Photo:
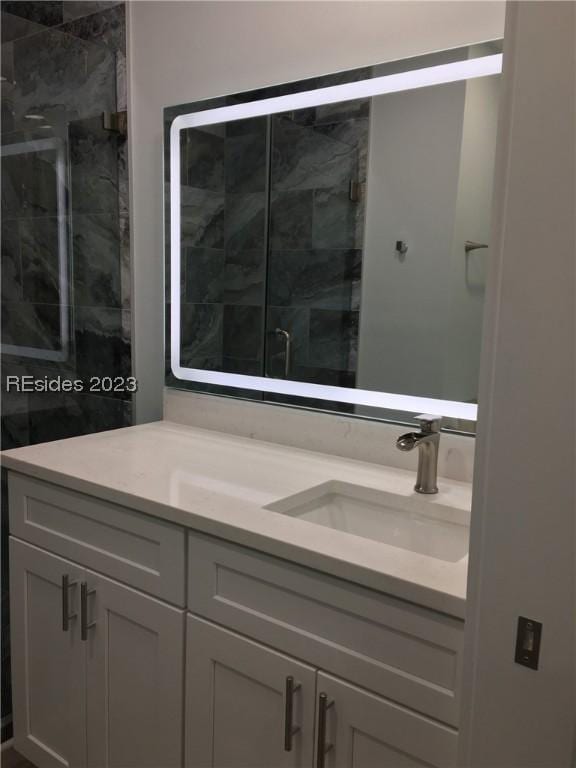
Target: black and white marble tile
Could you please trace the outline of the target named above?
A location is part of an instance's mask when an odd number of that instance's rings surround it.
[[[263,192],[234,194],[227,193],[225,199],[225,246],[228,254],[235,251],[263,249],[265,244],[266,220],[266,198]]]
[[[122,266],[119,218],[115,215],[95,214],[78,214],[73,217],[72,225],[74,292],[74,305],[79,306],[118,308],[122,306]]]
[[[330,188],[349,182],[356,174],[356,149],[349,143],[339,140],[333,132],[316,130],[315,126],[302,126],[283,116],[273,118],[271,169],[271,182],[273,191],[277,191]]]
[[[1,184],[2,206],[2,220],[5,221],[9,219],[19,218],[25,214],[24,206],[25,202],[23,191],[23,183],[21,175],[25,172],[25,164],[21,162],[21,158],[17,155],[1,157]]]
[[[181,186],[181,231],[182,247],[192,248],[199,247],[220,249],[224,247],[224,231],[225,209],[224,194],[185,186]]]
[[[321,105],[316,108],[316,124],[340,122],[354,118],[364,118],[368,117],[370,109],[370,99],[360,99],[350,101]]]
[[[363,242],[364,216],[364,204],[362,199],[356,203],[350,199],[349,185],[345,184],[327,189],[318,189],[314,193],[313,234],[312,239],[313,247],[319,249],[361,249]]]
[[[33,151],[32,144],[29,152],[25,150],[16,154],[2,156],[2,213],[4,219],[12,218],[54,216],[58,213],[58,181],[56,171],[56,153],[52,150],[41,150]],[[28,144],[24,141],[16,144]]]
[[[333,250],[301,250],[288,251],[274,250],[270,252],[269,273],[269,300],[271,304],[282,306],[306,306],[330,309],[351,309],[356,285],[360,283],[362,259],[362,251],[353,249]]]
[[[119,208],[119,188],[118,151],[119,139],[117,134],[103,129],[101,114],[97,117],[72,122],[69,127],[71,178],[71,198],[70,202],[72,213],[117,213]]]
[[[21,220],[19,225],[22,272],[23,300],[28,302],[42,304],[54,304],[67,303],[67,296],[61,296],[60,287],[60,265],[62,259],[67,259],[67,253],[60,254],[60,246],[58,233],[59,225],[58,218],[29,218]]]
[[[60,315],[60,307],[52,304],[35,304],[19,302],[2,302],[2,344],[37,348],[41,350],[52,351],[59,349],[61,342]]]
[[[191,128],[181,132],[182,144],[181,148],[182,156],[182,181],[188,186],[203,190],[209,190],[220,193],[224,191],[224,183],[225,137],[218,134],[200,129]]]
[[[93,376],[122,376],[127,377],[131,375],[130,326],[130,313],[119,309],[92,307],[77,307],[75,313],[76,370],[78,377],[87,381]],[[116,395],[122,399],[128,399],[128,394],[123,392]]]
[[[253,360],[260,360],[263,355],[263,331],[264,309],[260,306],[238,305],[224,305],[223,326],[223,353],[225,357]]]
[[[7,43],[45,30],[45,26],[36,22],[26,19],[21,16],[10,13],[5,10],[5,3],[2,3],[1,22],[1,37],[3,48]]]
[[[63,20],[63,5],[62,0],[4,0],[2,3],[2,10],[31,22],[48,27],[61,24]]]
[[[131,280],[132,270],[130,250],[130,220],[128,215],[122,214],[119,218],[120,246],[121,276],[121,305],[124,310],[130,310],[132,305],[132,295]]]
[[[226,125],[225,156],[225,171],[226,191],[232,193],[264,192],[266,187],[267,165],[267,117],[262,117],[231,122]]]
[[[101,3],[84,0],[77,2],[70,0],[64,0],[64,23],[58,30],[80,39],[105,46],[113,52],[126,53],[125,8],[124,3]],[[84,14],[80,12],[83,8]]]
[[[316,367],[329,368],[340,370],[355,370],[357,359],[357,347],[359,324],[359,312],[316,309],[311,309],[310,316],[309,355]]]
[[[2,222],[1,233],[1,285],[2,301],[11,301],[16,302],[22,300],[22,268],[20,250],[19,225],[17,220],[6,220]]]
[[[223,301],[225,273],[224,251],[220,249],[200,248],[186,248],[184,251],[186,284],[185,293],[185,301],[191,303],[218,303]]]
[[[64,130],[68,122],[100,114],[104,111],[116,111],[116,65],[114,53],[105,46],[88,42],[55,29],[49,29],[41,33],[14,41],[14,75],[16,83],[14,102],[14,116],[16,127],[23,128],[29,126],[28,114],[40,115],[50,124]]]
[[[31,396],[29,423],[30,443],[46,442],[128,426],[132,423],[132,401],[86,393],[74,393],[60,394],[43,393]]]
[[[123,5],[122,0],[63,0],[63,14],[64,22],[81,17],[103,12],[118,5]]]
[[[191,361],[212,360],[221,361],[223,346],[223,304],[183,304],[181,310],[181,364],[191,368]]]
[[[265,298],[265,278],[266,262],[264,248],[248,250],[233,250],[226,252],[225,261],[224,302],[228,304],[240,304],[263,305]]]
[[[271,248],[277,250],[299,250],[310,249],[312,245],[313,209],[313,190],[302,190],[301,191],[273,192],[271,199],[270,224],[270,240]]]

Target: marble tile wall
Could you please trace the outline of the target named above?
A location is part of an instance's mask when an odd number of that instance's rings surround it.
[[[359,304],[365,207],[364,203],[368,139],[369,99],[352,102],[316,107],[276,116],[272,120],[271,193],[268,313],[268,329],[283,328],[291,334],[293,342],[292,368],[290,378],[311,382],[354,387],[358,340]],[[267,351],[267,368],[269,375],[283,376],[285,358],[284,343],[280,335],[270,335]],[[351,194],[351,183],[356,185],[356,195]]]
[[[130,425],[133,417],[130,393],[28,393],[6,392],[6,377],[14,375],[88,380],[92,376],[131,376],[131,314],[127,161],[126,137],[103,129],[102,114],[126,108],[126,30],[124,2],[63,1],[17,2],[2,1],[2,145],[25,144],[26,151],[2,156],[2,344],[39,348],[38,354],[2,354],[2,449]],[[2,678],[9,681],[9,659],[6,556],[7,533],[3,514]],[[62,348],[61,309],[70,326],[70,343],[64,360],[44,360],[45,353]],[[57,180],[57,151],[30,144],[51,139],[63,149],[65,185]],[[3,739],[9,732],[10,692],[6,684],[2,690]],[[64,258],[68,277],[64,292],[58,275]]]
[[[182,133],[182,301],[182,360],[187,366],[239,373],[262,374],[266,259],[267,201],[267,148],[268,120],[263,117],[217,126],[188,130]]]
[[[256,375],[285,376],[285,350],[283,338],[274,331],[278,326],[289,331],[293,340],[291,379],[354,387],[356,363],[368,134],[369,101],[363,100],[350,103],[314,108],[267,118],[257,118],[182,132],[182,322],[182,359],[186,365]],[[350,182],[359,186],[358,200],[351,199]]]

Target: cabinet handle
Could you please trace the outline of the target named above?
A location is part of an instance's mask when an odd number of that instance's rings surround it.
[[[96,589],[88,589],[87,582],[81,582],[81,641],[87,641],[87,634],[88,630],[96,625],[96,622],[88,623],[88,596],[95,593]]]
[[[324,768],[325,764],[325,756],[334,746],[330,743],[326,744],[326,730],[327,710],[334,705],[334,701],[328,702],[328,696],[324,693],[319,693],[318,721],[317,740],[317,764],[316,768]]]
[[[293,712],[294,692],[301,688],[300,684],[294,682],[293,676],[287,676],[285,683],[285,716],[284,739],[284,750],[288,752],[292,751],[292,740],[294,735],[300,731],[300,726],[293,726]]]
[[[76,617],[76,613],[70,614],[69,609],[69,591],[70,587],[74,586],[79,582],[75,581],[71,582],[68,574],[64,574],[62,578],[62,629],[65,633],[69,631],[69,623],[71,619]]]

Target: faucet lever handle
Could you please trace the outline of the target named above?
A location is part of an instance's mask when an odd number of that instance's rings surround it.
[[[435,433],[440,431],[442,421],[442,417],[438,415],[421,414],[415,417],[415,419],[420,425],[422,432],[427,433]]]

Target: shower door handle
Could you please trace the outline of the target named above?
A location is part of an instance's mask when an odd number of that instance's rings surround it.
[[[287,330],[279,328],[275,328],[275,333],[282,336],[285,342],[285,378],[289,377],[291,365],[291,351],[292,341],[291,334]]]

